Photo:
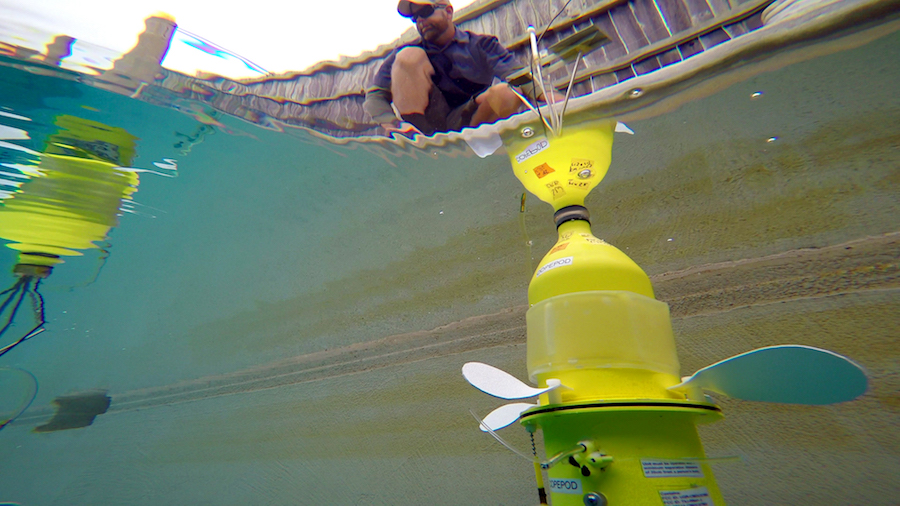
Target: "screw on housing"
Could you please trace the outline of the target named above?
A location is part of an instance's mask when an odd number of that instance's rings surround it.
[[[583,501],[586,506],[607,506],[608,502],[606,498],[603,494],[594,492],[589,492],[583,497]]]

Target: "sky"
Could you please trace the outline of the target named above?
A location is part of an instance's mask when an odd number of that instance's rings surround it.
[[[279,73],[295,70],[303,70],[320,61],[338,59],[340,55],[354,56],[393,41],[413,24],[396,13],[396,0],[346,0],[340,3],[329,1],[295,0],[291,2],[262,2],[227,0],[0,0],[0,19],[57,34],[65,34],[123,54],[133,47],[144,26],[143,19],[161,11],[174,17],[179,27],[237,55],[270,72]],[[233,78],[259,76],[259,72],[238,60],[220,61],[176,40],[163,64],[166,68],[192,74],[197,70],[214,72]],[[474,0],[455,0],[452,5],[458,10]]]

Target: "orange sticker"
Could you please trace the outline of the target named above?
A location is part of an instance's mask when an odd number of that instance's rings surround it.
[[[551,249],[547,255],[552,254],[558,251],[564,250],[570,244],[567,242],[558,245]]]
[[[537,176],[540,179],[556,171],[546,163],[541,165],[534,168],[534,172]]]

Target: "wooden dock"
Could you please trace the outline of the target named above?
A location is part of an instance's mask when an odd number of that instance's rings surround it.
[[[560,0],[526,0],[480,0],[456,13],[456,24],[463,29],[496,35],[524,67],[529,57],[527,26],[532,25],[540,31],[547,30],[541,46],[547,46],[595,24],[611,41],[583,57],[573,86],[572,97],[582,96],[689,58],[717,45],[762,27],[761,13],[774,0],[573,0],[549,27],[550,21],[566,3]],[[165,78],[155,84],[208,104],[214,108],[264,126],[278,124],[308,128],[330,137],[340,138],[379,135],[380,129],[363,110],[365,92],[385,57],[396,47],[417,39],[412,28],[394,42],[358,56],[334,62],[322,62],[304,71],[237,81],[214,76],[191,77],[176,72],[164,71]],[[544,77],[561,89],[567,85],[573,63]]]

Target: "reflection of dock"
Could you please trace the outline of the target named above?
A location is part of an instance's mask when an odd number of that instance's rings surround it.
[[[130,51],[114,62],[113,68],[102,75],[102,80],[123,86],[127,88],[137,89],[143,83],[151,83],[165,76],[161,63],[165,57],[176,28],[175,19],[153,15],[145,20],[145,30],[140,34],[136,46]]]
[[[169,73],[161,64],[167,53],[177,26],[173,18],[163,15],[150,17],[145,20],[145,30],[139,35],[136,46],[113,62],[113,68],[106,70],[88,67],[95,75],[81,78],[83,82],[115,92],[130,95],[148,85],[162,81]],[[77,40],[67,35],[57,35],[46,47],[43,53],[27,47],[12,45],[0,42],[0,54],[31,63],[40,63],[44,65],[43,69],[33,68],[33,72],[45,74],[54,74],[56,70],[45,68],[48,66],[53,68],[60,67],[65,59],[72,55],[72,46]]]
[[[576,78],[572,97],[578,97],[689,58],[721,43],[743,35],[762,26],[761,13],[773,0],[633,0],[629,1],[591,0],[571,5],[549,28],[543,42],[549,45],[593,25],[609,36],[611,42],[583,57]],[[344,58],[337,62],[324,62],[304,71],[236,82],[223,79],[202,83],[218,92],[210,100],[214,106],[227,112],[252,110],[283,122],[307,127],[338,137],[373,134],[379,131],[362,109],[365,90],[383,60],[395,46],[414,40],[416,35],[413,28],[395,42],[354,58]],[[527,29],[532,24],[541,31],[556,12],[548,12],[546,4],[535,0],[482,0],[457,12],[456,21],[461,28],[475,32],[495,34],[514,54],[521,66],[526,64],[529,51]],[[195,79],[170,72],[163,85],[170,89],[187,89],[196,84]],[[572,63],[548,75],[557,88],[565,88]]]
[[[609,37],[609,42],[582,57],[573,83],[572,98],[590,95],[697,56],[725,42],[745,36],[780,18],[795,16],[777,36],[769,36],[770,41],[741,49],[742,54],[719,54],[714,74],[766,52],[783,51],[787,40],[796,45],[810,39],[823,38],[840,31],[861,29],[891,13],[895,0],[859,0],[839,2],[816,2],[805,0],[587,0],[569,7],[548,27],[552,14],[536,6],[537,0],[481,0],[457,12],[456,21],[461,28],[477,32],[496,34],[524,67],[529,53],[527,29],[529,25],[548,30],[541,46],[549,46],[594,25]],[[355,57],[320,63],[301,72],[238,80],[206,75],[190,76],[161,67],[176,27],[173,19],[151,16],[135,47],[113,63],[113,68],[96,77],[80,78],[82,82],[166,106],[175,98],[188,98],[267,128],[296,127],[310,129],[331,139],[363,137],[382,133],[362,109],[366,88],[386,56],[397,46],[413,41],[418,36],[412,28],[392,43]],[[42,63],[56,66],[69,54],[72,38],[61,36],[48,46]],[[560,90],[566,87],[574,62],[570,62],[544,75]],[[647,100],[645,88],[629,97],[621,97],[631,110]],[[824,24],[811,15],[797,23],[796,15],[817,10],[830,15]],[[23,48],[15,48],[13,58],[40,61],[39,56]],[[669,76],[666,86],[680,85],[699,70],[685,67],[684,76],[673,81]],[[838,16],[830,13],[842,8],[849,14]],[[707,73],[713,65],[704,64]]]

